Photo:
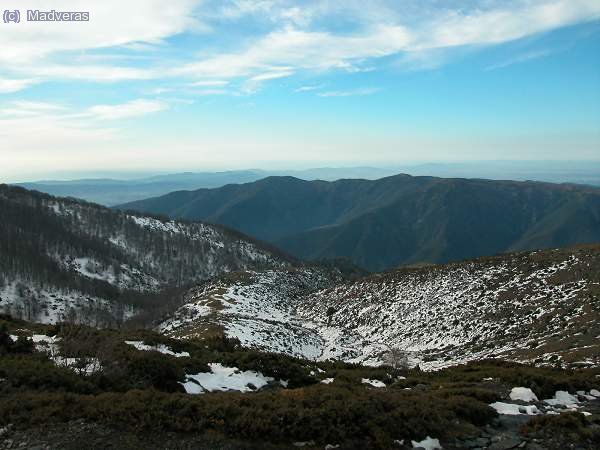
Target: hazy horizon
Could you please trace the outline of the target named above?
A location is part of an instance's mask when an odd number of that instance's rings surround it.
[[[223,174],[239,172],[264,172],[266,176],[282,174],[330,172],[351,173],[359,170],[385,173],[381,176],[404,173],[419,175],[444,176],[445,171],[450,176],[461,176],[461,172],[466,178],[495,178],[489,175],[507,175],[505,179],[544,181],[553,182],[553,177],[558,177],[559,182],[569,182],[569,177],[592,177],[598,180],[595,184],[600,184],[600,160],[575,161],[571,160],[524,160],[501,160],[439,161],[402,162],[383,164],[365,162],[361,164],[340,164],[332,163],[320,166],[307,162],[303,164],[267,164],[263,166],[229,167],[180,168],[180,170],[164,170],[160,171],[144,170],[131,171],[120,170],[72,171],[42,172],[38,174],[32,174],[28,177],[0,178],[0,183],[30,183],[109,180],[122,181],[141,181],[153,178],[189,174]]]
[[[183,170],[218,170],[263,167],[267,168],[375,165],[404,164],[410,161],[549,160],[587,160],[600,158],[600,3],[596,0],[473,0],[460,5],[429,0],[377,0],[365,8],[362,2],[267,0],[173,0],[167,4],[157,0],[132,0],[125,3],[106,0],[100,3],[78,2],[78,6],[90,11],[90,22],[68,23],[10,22],[0,27],[0,171],[0,180],[18,181],[47,178],[48,174],[122,171],[171,173]],[[74,9],[72,0],[8,0],[7,8]]]

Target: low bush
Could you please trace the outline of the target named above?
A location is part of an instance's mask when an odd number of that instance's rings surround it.
[[[558,415],[548,415],[535,417],[522,427],[521,431],[524,435],[535,438],[548,438],[557,439],[565,442],[565,447],[577,444],[584,445],[591,444],[590,448],[600,448],[600,424],[593,425],[583,414],[576,412],[569,412]]]

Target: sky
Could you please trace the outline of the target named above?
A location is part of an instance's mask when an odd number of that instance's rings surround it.
[[[293,168],[325,166],[384,165],[410,162],[492,160],[600,160],[600,0],[333,0],[311,1],[265,0],[101,0],[0,0],[0,11],[19,9],[21,23],[0,23],[0,181],[18,181],[45,177],[58,172],[221,170],[245,168]],[[26,10],[90,11],[90,22],[26,22]]]

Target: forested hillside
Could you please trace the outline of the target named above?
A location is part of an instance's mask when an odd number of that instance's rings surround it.
[[[123,213],[80,201],[56,198],[48,195],[2,185],[0,191],[0,310],[31,320],[53,322],[70,318],[74,320],[99,324],[127,319],[150,306],[155,307],[170,300],[168,290],[186,287],[224,272],[288,266],[293,259],[240,234],[220,227],[198,223],[186,223]]]
[[[128,204],[123,207],[181,218],[205,220],[226,225],[272,243],[302,259],[347,257],[360,266],[376,271],[403,265],[425,262],[442,263],[512,251],[559,247],[600,241],[600,189],[576,185],[470,179],[450,179],[399,175],[373,181],[365,180],[316,181],[310,182],[290,177],[270,177],[254,183],[226,186],[222,188],[175,192],[165,196]]]

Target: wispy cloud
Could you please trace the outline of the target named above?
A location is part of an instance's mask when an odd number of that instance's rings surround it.
[[[287,67],[272,67],[269,71],[252,76],[243,84],[242,88],[242,92],[247,93],[253,93],[257,91],[262,84],[267,81],[272,80],[289,77],[295,73]]]
[[[280,70],[268,72],[253,76],[248,81],[258,82],[288,77],[293,75],[293,71],[288,70]]]
[[[545,57],[555,52],[555,51],[547,49],[548,50],[533,51],[521,54],[496,64],[491,65],[485,68],[485,70],[493,70],[505,68],[510,66]]]
[[[138,99],[123,104],[111,105],[98,105],[88,108],[84,115],[101,120],[116,120],[137,117],[162,111],[168,109],[168,104],[162,101],[154,100]]]
[[[41,116],[62,114],[68,111],[67,107],[55,103],[32,101],[16,100],[7,103],[5,106],[0,107],[0,116],[6,118],[19,118]]]
[[[322,92],[317,94],[318,96],[323,97],[341,97],[360,96],[364,96],[374,94],[381,91],[381,88],[369,87],[361,88],[346,90],[342,90]]]
[[[320,84],[318,85],[312,85],[302,86],[294,90],[294,92],[308,92],[312,91],[319,90],[325,87],[325,85],[324,84]]]
[[[188,86],[193,87],[220,87],[225,86],[229,84],[229,80],[201,80],[199,81],[193,82],[188,84]]]
[[[439,7],[436,0],[406,1],[378,0],[365,8],[363,3],[356,0],[341,2],[296,2],[289,0],[174,0],[166,3],[162,0],[107,0],[87,5],[93,18],[91,22],[58,27],[53,24],[23,23],[18,27],[0,27],[0,68],[8,75],[0,81],[0,93],[16,92],[43,80],[85,80],[100,82],[140,81],[154,79],[175,79],[184,83],[189,80],[197,87],[223,87],[220,83],[239,82],[248,91],[256,91],[259,84],[285,76],[281,72],[271,72],[272,67],[287,67],[289,72],[311,71],[315,73],[336,70],[353,72],[377,69],[380,58],[395,55],[421,69],[436,68],[451,58],[444,55],[462,47],[494,45],[572,24],[600,18],[600,2],[596,0],[474,0],[465,5]],[[199,33],[213,33],[215,43],[208,47],[199,42],[201,57],[170,39],[183,32],[192,35]],[[72,56],[90,50],[97,51],[107,48],[116,59],[106,58],[103,62],[87,64]],[[219,33],[226,35],[237,20],[256,21],[261,26],[240,28],[241,38],[234,42],[218,39]],[[139,60],[175,47],[177,56],[166,64],[159,58],[149,58],[142,64]],[[53,8],[67,10],[72,7],[72,0],[55,0]],[[340,20],[349,25],[344,29],[332,25]],[[98,61],[102,61],[102,54],[93,54]]]
[[[0,78],[0,94],[11,93],[17,92],[25,89],[37,83],[36,79],[12,79]]]

